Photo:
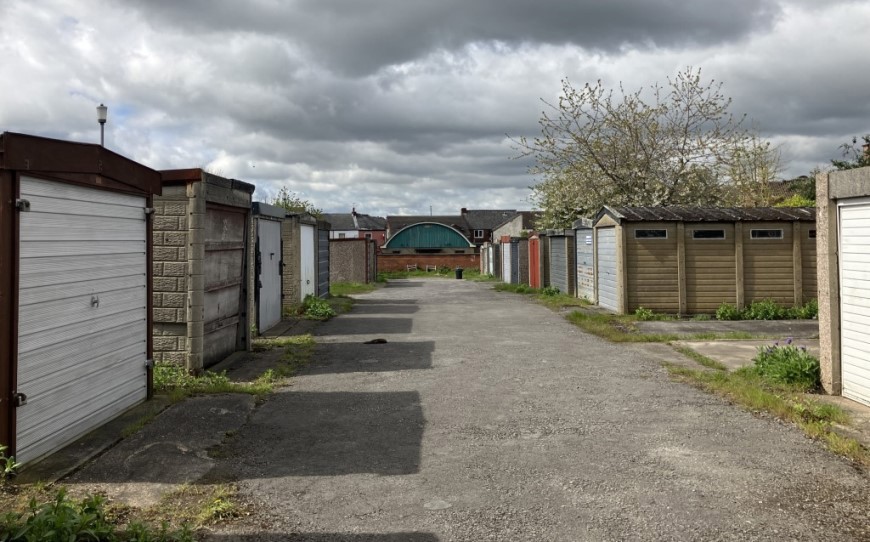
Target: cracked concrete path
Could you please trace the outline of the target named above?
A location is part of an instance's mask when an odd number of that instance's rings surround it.
[[[398,281],[360,299],[352,312],[320,326],[314,364],[258,408],[229,444],[228,457],[219,460],[221,475],[238,481],[243,496],[257,505],[255,514],[212,535],[210,540],[469,541],[498,540],[867,540],[870,536],[870,483],[866,474],[806,438],[798,429],[765,417],[758,417],[693,388],[670,380],[660,361],[673,355],[655,345],[619,345],[585,334],[557,314],[521,296],[493,291],[488,285],[454,280]],[[385,344],[362,344],[377,337],[388,340]]]

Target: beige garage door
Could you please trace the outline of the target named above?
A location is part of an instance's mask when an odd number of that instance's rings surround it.
[[[858,201],[840,205],[839,210],[840,297],[841,313],[841,359],[843,396],[870,405],[870,200],[863,199]]]

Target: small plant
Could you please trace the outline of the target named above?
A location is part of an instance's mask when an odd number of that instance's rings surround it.
[[[692,317],[692,320],[697,321],[707,321],[711,320],[711,316],[708,314],[697,314]]]
[[[785,319],[788,315],[788,310],[778,305],[773,299],[762,299],[764,300],[753,301],[750,305],[744,312],[744,319],[753,320],[772,320]]]
[[[738,320],[742,319],[742,312],[737,306],[726,303],[722,303],[719,307],[716,312],[716,319],[722,321]]]
[[[0,445],[0,481],[6,480],[12,477],[14,477],[20,464],[15,461],[14,457],[7,457],[5,453],[8,447],[4,445]]]
[[[327,301],[309,294],[304,298],[302,308],[303,313],[307,318],[319,320],[327,320],[336,315],[335,310],[331,307]]]
[[[802,306],[796,307],[788,309],[788,314],[789,318],[798,319],[816,319],[818,316],[818,300],[812,299]]]
[[[643,321],[650,321],[656,319],[656,315],[653,310],[645,308],[641,306],[635,310],[635,316],[638,320]]]
[[[559,295],[560,291],[558,287],[552,286],[546,286],[540,290],[540,294],[543,296],[551,297]]]
[[[792,344],[792,339],[788,338],[783,346],[776,342],[773,346],[760,347],[758,353],[754,359],[753,370],[762,377],[776,383],[796,386],[800,389],[808,391],[820,388],[820,367],[819,360],[807,352],[805,347],[798,347]]]

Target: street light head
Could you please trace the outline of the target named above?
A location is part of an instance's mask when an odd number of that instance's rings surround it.
[[[107,107],[101,103],[97,108],[97,112],[98,122],[105,125],[107,117]]]

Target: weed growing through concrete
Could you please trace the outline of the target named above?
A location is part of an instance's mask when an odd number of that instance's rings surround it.
[[[818,317],[818,305],[817,300],[811,300],[802,306],[792,307],[783,307],[771,299],[755,300],[746,308],[740,309],[734,305],[726,303],[721,304],[716,312],[716,320],[772,320],[795,319],[813,319]]]
[[[848,415],[839,407],[805,397],[801,386],[772,381],[755,371],[753,367],[744,367],[734,372],[697,370],[671,364],[664,364],[674,379],[691,384],[701,389],[722,396],[752,412],[764,412],[796,424],[809,436],[824,443],[828,449],[861,464],[870,466],[870,452],[853,439],[838,434],[834,429],[834,424],[846,425],[849,421]]]
[[[154,365],[154,388],[156,393],[165,393],[169,395],[171,402],[175,403],[187,397],[195,395],[223,393],[246,393],[254,395],[262,395],[272,391],[272,386],[264,382],[244,383],[238,383],[230,381],[225,372],[218,373],[206,371],[200,375],[192,375],[185,368],[174,364],[159,363]]]
[[[758,335],[745,332],[728,332],[724,333],[708,332],[679,335],[674,333],[639,333],[636,324],[637,319],[634,315],[598,314],[590,314],[575,310],[566,316],[569,321],[583,330],[613,342],[621,343],[628,342],[638,343],[647,342],[669,343],[678,340],[707,340],[728,339],[733,340],[758,338]]]
[[[4,481],[15,475],[15,474],[20,464],[15,461],[14,457],[7,457],[5,453],[9,446],[7,446],[0,444],[0,482]]]
[[[819,360],[807,352],[805,347],[798,347],[792,344],[792,338],[787,338],[784,344],[775,343],[771,346],[759,347],[752,369],[763,377],[773,382],[796,386],[806,391],[814,391],[821,387]]]

